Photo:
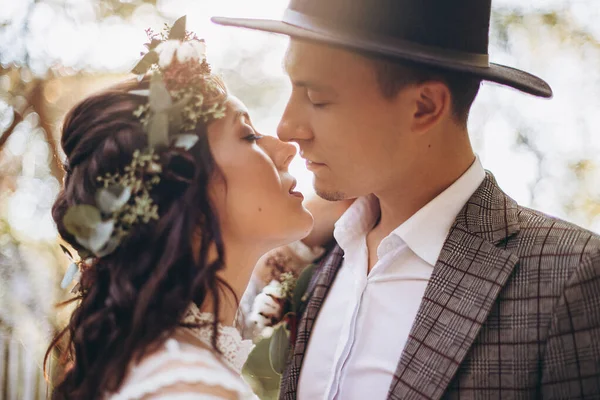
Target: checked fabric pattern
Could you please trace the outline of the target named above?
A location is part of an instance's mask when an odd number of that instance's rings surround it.
[[[579,227],[520,206],[501,191],[492,175],[488,173],[485,180],[457,216],[435,267],[389,390],[388,399],[600,399],[600,237]],[[329,290],[342,263],[343,253],[337,245],[321,263],[311,285],[314,290],[299,326],[298,337],[282,380],[281,399],[291,400],[296,398],[296,392],[304,355],[310,343],[310,334]]]

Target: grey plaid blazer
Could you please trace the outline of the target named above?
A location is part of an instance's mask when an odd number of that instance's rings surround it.
[[[577,398],[600,399],[600,237],[579,227],[520,206],[499,188],[490,173],[457,216],[435,267],[389,389],[388,399],[572,399]],[[295,400],[304,355],[310,343],[310,334],[321,307],[342,263],[343,253],[337,245],[321,263],[312,283],[313,292],[299,326],[298,337],[282,380],[280,399]]]

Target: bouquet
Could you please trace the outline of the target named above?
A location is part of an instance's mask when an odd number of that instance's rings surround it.
[[[308,299],[307,290],[316,266],[312,264],[304,269],[298,277],[291,272],[284,272],[270,282],[255,298],[249,320],[253,327],[255,334],[255,346],[248,358],[242,370],[242,376],[261,400],[278,399],[281,377],[289,358],[290,350],[295,343],[299,319]]]

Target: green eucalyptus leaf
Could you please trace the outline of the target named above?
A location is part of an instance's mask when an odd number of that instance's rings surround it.
[[[83,237],[81,238],[89,237],[97,224],[101,223],[101,213],[97,208],[91,205],[76,205],[69,208],[65,214],[63,221],[66,230],[72,235],[76,237]]]
[[[177,148],[181,148],[187,151],[189,150],[198,142],[199,138],[196,134],[179,134],[181,135],[176,135],[174,138],[174,142],[173,147]]]
[[[77,283],[73,288],[70,293],[75,294],[76,294],[80,291],[81,285],[80,283]]]
[[[151,148],[155,148],[158,146],[163,145],[167,146],[169,142],[169,115],[165,112],[160,112],[153,115],[150,119],[147,126],[148,140],[149,145]]]
[[[170,31],[169,35],[168,40],[183,40],[185,39],[186,31],[186,16],[182,16],[174,23]]]
[[[96,253],[96,256],[101,258],[106,256],[112,253],[117,249],[120,244],[120,239],[114,236],[108,240],[108,241],[103,248]]]
[[[149,103],[150,109],[154,112],[162,112],[167,110],[172,107],[173,103],[171,96],[164,82],[158,73],[152,76],[150,84],[150,90]]]
[[[183,125],[183,112],[184,108],[188,105],[192,97],[191,95],[186,95],[174,104],[168,109],[170,121],[170,132],[174,135],[180,132]]]
[[[182,112],[174,111],[169,111],[169,131],[171,135],[175,135],[179,133],[180,132],[183,125],[183,117],[181,113]]]
[[[193,96],[190,94],[185,94],[181,99],[177,101],[171,106],[170,111],[177,111],[181,113],[184,109],[189,103]]]
[[[274,371],[270,363],[269,353],[271,337],[258,341],[253,349],[250,353],[242,369],[242,375],[244,379],[251,387],[254,393],[262,400],[278,400],[281,376]]]
[[[291,306],[294,313],[298,314],[299,308],[308,289],[311,279],[314,274],[316,268],[316,264],[311,264],[302,271],[296,283],[296,285],[292,293],[292,302]]]
[[[271,366],[275,372],[282,376],[287,362],[290,345],[290,341],[288,333],[283,324],[281,324],[275,328],[271,338],[269,350],[269,359]]]
[[[120,209],[128,202],[131,197],[131,187],[123,187],[120,185],[112,185],[107,188],[103,188],[97,191],[96,196],[96,204],[103,213],[107,214],[111,214]]]
[[[62,289],[65,289],[72,283],[75,276],[79,269],[76,263],[72,262],[67,269],[60,285]]]
[[[92,252],[86,249],[82,249],[78,250],[79,259],[84,260],[93,259],[94,255]]]
[[[154,64],[158,62],[159,58],[158,54],[154,51],[149,51],[136,65],[131,72],[138,75],[142,75],[146,73],[150,68]]]
[[[99,223],[95,225],[94,229],[91,230],[91,234],[86,237],[75,236],[76,240],[83,246],[88,249],[96,255],[106,246],[110,239],[113,233],[114,229],[114,220],[107,220],[109,221]]]
[[[146,89],[142,90],[132,90],[127,93],[129,93],[135,95],[144,97],[148,97],[150,96],[150,92],[149,89]]]
[[[59,245],[62,250],[69,258],[69,259],[73,260],[73,257],[71,253],[64,245],[61,244]]]

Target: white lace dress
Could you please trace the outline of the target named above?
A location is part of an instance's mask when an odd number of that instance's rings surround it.
[[[178,400],[256,399],[248,385],[240,377],[241,368],[253,346],[251,340],[243,340],[236,329],[219,325],[218,346],[222,356],[211,350],[212,325],[197,329],[181,328],[176,336],[167,340],[163,349],[142,359],[140,363],[131,367],[118,393],[105,396],[105,400],[132,400],[136,399],[151,400],[165,399]],[[194,323],[209,323],[213,321],[213,314],[201,313],[196,305],[191,305],[187,312],[183,322]],[[206,347],[195,345],[186,340],[176,339],[187,336],[204,343]]]

